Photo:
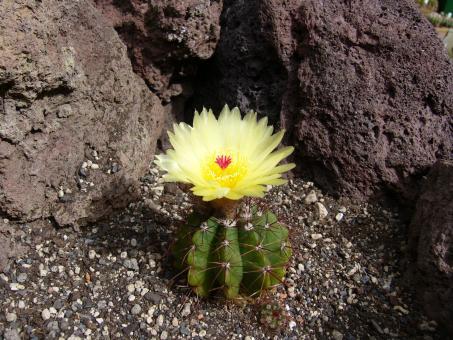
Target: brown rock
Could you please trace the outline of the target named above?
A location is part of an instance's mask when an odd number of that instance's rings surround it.
[[[133,73],[126,49],[117,34],[87,0],[71,1],[42,0],[7,0],[0,3],[0,214],[19,220],[31,220],[43,217],[50,217],[60,224],[82,223],[100,218],[116,207],[123,206],[136,196],[134,189],[152,159],[155,142],[159,135],[162,118],[162,106],[140,78]],[[82,164],[88,160],[97,165],[82,169]],[[117,171],[108,173],[115,162]]]
[[[187,85],[186,78],[196,73],[196,65],[195,61],[211,57],[215,49],[220,33],[219,22],[223,1],[176,0],[158,1],[128,0],[121,1],[109,0],[91,0],[95,5],[113,25],[128,48],[129,53],[135,72],[142,76],[150,87],[165,101],[182,93]]]
[[[436,163],[423,186],[422,194],[418,200],[410,228],[410,240],[409,245],[415,265],[415,280],[410,281],[417,289],[421,301],[428,315],[448,328],[453,336],[453,326],[451,322],[453,318],[453,196],[453,161],[445,161]]]
[[[301,169],[305,166],[313,177],[331,191],[365,197],[390,189],[402,193],[405,198],[416,198],[412,189],[415,181],[439,158],[452,156],[453,147],[453,68],[433,28],[421,15],[412,3],[404,1],[368,1],[353,1],[346,5],[333,1],[319,7],[314,1],[305,2],[298,10],[296,22],[298,29],[296,54],[300,59],[297,63],[298,103],[282,117],[286,126],[297,125],[293,135],[302,156]]]
[[[242,110],[257,109],[262,113],[277,118],[279,110],[282,124],[288,131],[288,142],[296,145],[298,152],[294,154],[300,170],[333,194],[346,194],[361,198],[391,192],[413,200],[416,196],[416,182],[438,158],[450,158],[453,150],[453,68],[434,29],[410,1],[391,1],[363,0],[342,1],[253,0],[247,1],[225,2],[221,37],[215,57],[195,91],[199,97],[195,105],[209,101],[241,106]]]
[[[242,0],[240,1],[225,1],[224,8],[221,19],[221,36],[214,57],[200,68],[195,85],[195,95],[192,101],[192,106],[200,110],[203,106],[212,108],[216,112],[220,112],[225,103],[231,106],[238,106],[241,112],[247,112],[251,109],[269,117],[274,122],[278,121],[282,106],[282,96],[286,90],[287,78],[287,72],[273,44],[274,28],[264,22],[279,6],[275,6],[267,12],[266,7],[267,1],[255,0]]]

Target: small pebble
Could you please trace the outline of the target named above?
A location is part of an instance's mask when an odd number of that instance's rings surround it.
[[[328,216],[328,212],[326,208],[322,203],[318,202],[316,202],[316,207],[318,215],[318,219],[321,220]]]
[[[56,332],[60,330],[59,326],[58,321],[52,321],[48,323],[47,328],[48,330],[52,331],[56,331]]]
[[[342,340],[343,338],[343,334],[337,330],[333,330],[332,333],[332,335],[333,339],[338,340]]]
[[[336,221],[339,222],[343,219],[344,215],[344,214],[340,212],[341,213],[338,213],[335,217]]]
[[[50,311],[48,309],[44,309],[41,313],[41,315],[43,320],[47,320],[50,319],[51,315]]]
[[[97,305],[98,309],[105,309],[107,306],[107,302],[104,300],[102,300],[98,302]]]
[[[3,336],[5,340],[21,340],[21,335],[20,337],[18,330],[14,327],[10,327],[12,328],[7,328],[4,333]]]
[[[396,305],[395,307],[394,305],[394,310],[400,311],[402,313],[407,315],[408,313],[409,315],[409,311],[401,306],[400,305]]]
[[[66,320],[61,320],[60,323],[60,329],[64,331],[65,330],[69,329],[69,322]]]
[[[309,204],[311,204],[317,202],[318,199],[317,198],[316,192],[313,190],[311,191],[310,191],[308,195],[304,198],[304,203],[308,205]]]
[[[63,308],[64,304],[64,301],[62,299],[58,299],[54,302],[53,306],[55,310],[61,310],[59,309]]]
[[[188,316],[191,312],[191,305],[190,303],[186,303],[184,306],[184,308],[181,314],[184,317]]]
[[[135,285],[133,284],[128,284],[127,286],[127,290],[129,293],[133,293],[135,290]]]
[[[10,289],[13,291],[23,290],[26,287],[21,284],[17,283],[11,283],[10,285]]]
[[[87,177],[87,171],[86,166],[84,169],[83,167],[79,169],[79,175],[82,177]],[[83,181],[82,179],[80,183],[83,183]]]
[[[181,326],[180,329],[180,333],[185,336],[188,336],[190,333],[189,329],[185,326]]]
[[[13,322],[17,320],[17,316],[16,313],[6,313],[6,320],[9,322]]]
[[[150,292],[149,292],[144,295],[144,296],[147,300],[152,302],[154,304],[159,304],[162,300],[162,296],[156,293]]]
[[[25,273],[20,273],[17,277],[17,282],[22,283],[24,283],[27,279],[27,274]]]
[[[128,269],[134,270],[135,271],[139,271],[139,268],[137,259],[133,258],[131,259],[125,259],[123,265]]]
[[[305,271],[305,267],[304,264],[300,263],[298,265],[298,271],[303,272]]]
[[[322,234],[316,233],[315,234],[311,234],[311,238],[314,240],[317,240],[322,238],[323,236]]]
[[[121,168],[118,163],[113,163],[110,170],[111,170],[111,173],[115,173],[119,171],[120,171]]]
[[[160,314],[157,319],[157,324],[160,328],[164,323],[164,315]]]
[[[137,304],[136,304],[132,307],[131,312],[134,316],[135,315],[139,314],[141,311],[141,306]]]

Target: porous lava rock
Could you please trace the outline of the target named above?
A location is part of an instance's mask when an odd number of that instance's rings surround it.
[[[168,102],[171,98],[179,95],[186,91],[190,92],[188,79],[196,74],[197,62],[211,57],[214,52],[220,33],[220,27],[219,22],[223,4],[222,0],[165,0],[150,1],[142,0],[126,0],[122,1],[108,0],[91,0],[95,5],[111,23],[127,46],[128,50],[135,72],[142,76],[150,87],[164,102]]]
[[[420,13],[412,1],[373,0],[329,1],[268,0],[252,1],[225,1],[222,17],[222,33],[215,56],[197,85],[196,92],[198,99],[194,106],[198,107],[203,102],[227,100],[230,105],[240,104],[242,110],[257,109],[261,113],[274,117],[279,110],[282,126],[288,130],[287,142],[297,147],[294,157],[301,171],[333,194],[350,196],[363,199],[390,193],[413,203],[417,193],[417,182],[438,159],[451,157],[453,148],[453,67],[433,27]]]
[[[423,186],[422,193],[416,204],[416,210],[410,226],[410,240],[409,245],[412,252],[411,256],[415,264],[415,280],[411,280],[417,289],[422,303],[428,315],[448,328],[449,332],[453,335],[453,326],[451,322],[453,318],[453,196],[453,161],[440,161],[434,165]]]
[[[123,207],[136,197],[138,180],[147,170],[160,130],[163,109],[157,97],[150,92],[143,80],[133,72],[126,48],[115,31],[87,0],[72,1],[68,0],[5,0],[0,3],[0,215],[10,219],[26,221],[47,217],[62,225],[81,224],[101,218],[116,207]]]
[[[224,0],[224,10],[221,17],[221,33],[219,42],[213,58],[205,63],[200,69],[194,84],[195,94],[189,102],[188,114],[204,106],[212,108],[216,112],[220,112],[225,102],[231,106],[238,106],[242,113],[252,110],[268,116],[273,123],[278,122],[281,110],[282,97],[286,90],[287,80],[287,71],[274,47],[271,35],[280,28],[268,26],[265,21],[272,13],[266,13],[266,2],[259,0]],[[279,5],[273,8],[278,9]]]
[[[391,190],[413,199],[417,193],[411,191],[416,181],[437,159],[451,157],[453,149],[453,67],[433,28],[410,1],[381,1],[369,0],[344,3],[329,0],[322,7],[316,1],[306,1],[297,11],[295,20],[298,62],[297,73],[298,87],[297,92],[298,104],[284,116],[285,125],[295,124],[294,137],[304,164],[318,182],[333,191],[367,197],[379,191]]]

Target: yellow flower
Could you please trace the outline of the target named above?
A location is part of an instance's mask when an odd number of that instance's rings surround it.
[[[294,168],[294,163],[278,165],[278,163],[293,152],[294,147],[287,147],[274,151],[283,138],[284,130],[273,134],[273,127],[267,125],[267,118],[263,118],[257,121],[257,114],[253,111],[248,113],[242,120],[238,107],[230,110],[226,104],[217,120],[212,111],[204,109],[201,113],[195,112],[193,127],[184,123],[174,124],[174,132],[168,132],[173,149],[167,150],[166,154],[156,156],[156,164],[163,170],[167,172],[163,177],[165,181],[189,183],[193,184],[192,190],[195,195],[202,196],[205,201],[223,198],[236,200],[246,196],[262,197],[267,185],[280,185],[287,182],[281,178],[282,173]]]

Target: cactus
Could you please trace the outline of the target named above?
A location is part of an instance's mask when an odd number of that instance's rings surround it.
[[[221,219],[214,217],[207,218],[197,213],[192,213],[187,222],[180,230],[175,243],[172,248],[176,268],[187,273],[188,283],[199,296],[207,297],[211,291],[222,290],[227,299],[236,298],[239,294],[254,297],[258,296],[266,290],[280,284],[284,277],[286,270],[286,266],[292,253],[288,240],[288,229],[277,221],[276,215],[268,211],[260,214],[254,209],[237,219]]]

